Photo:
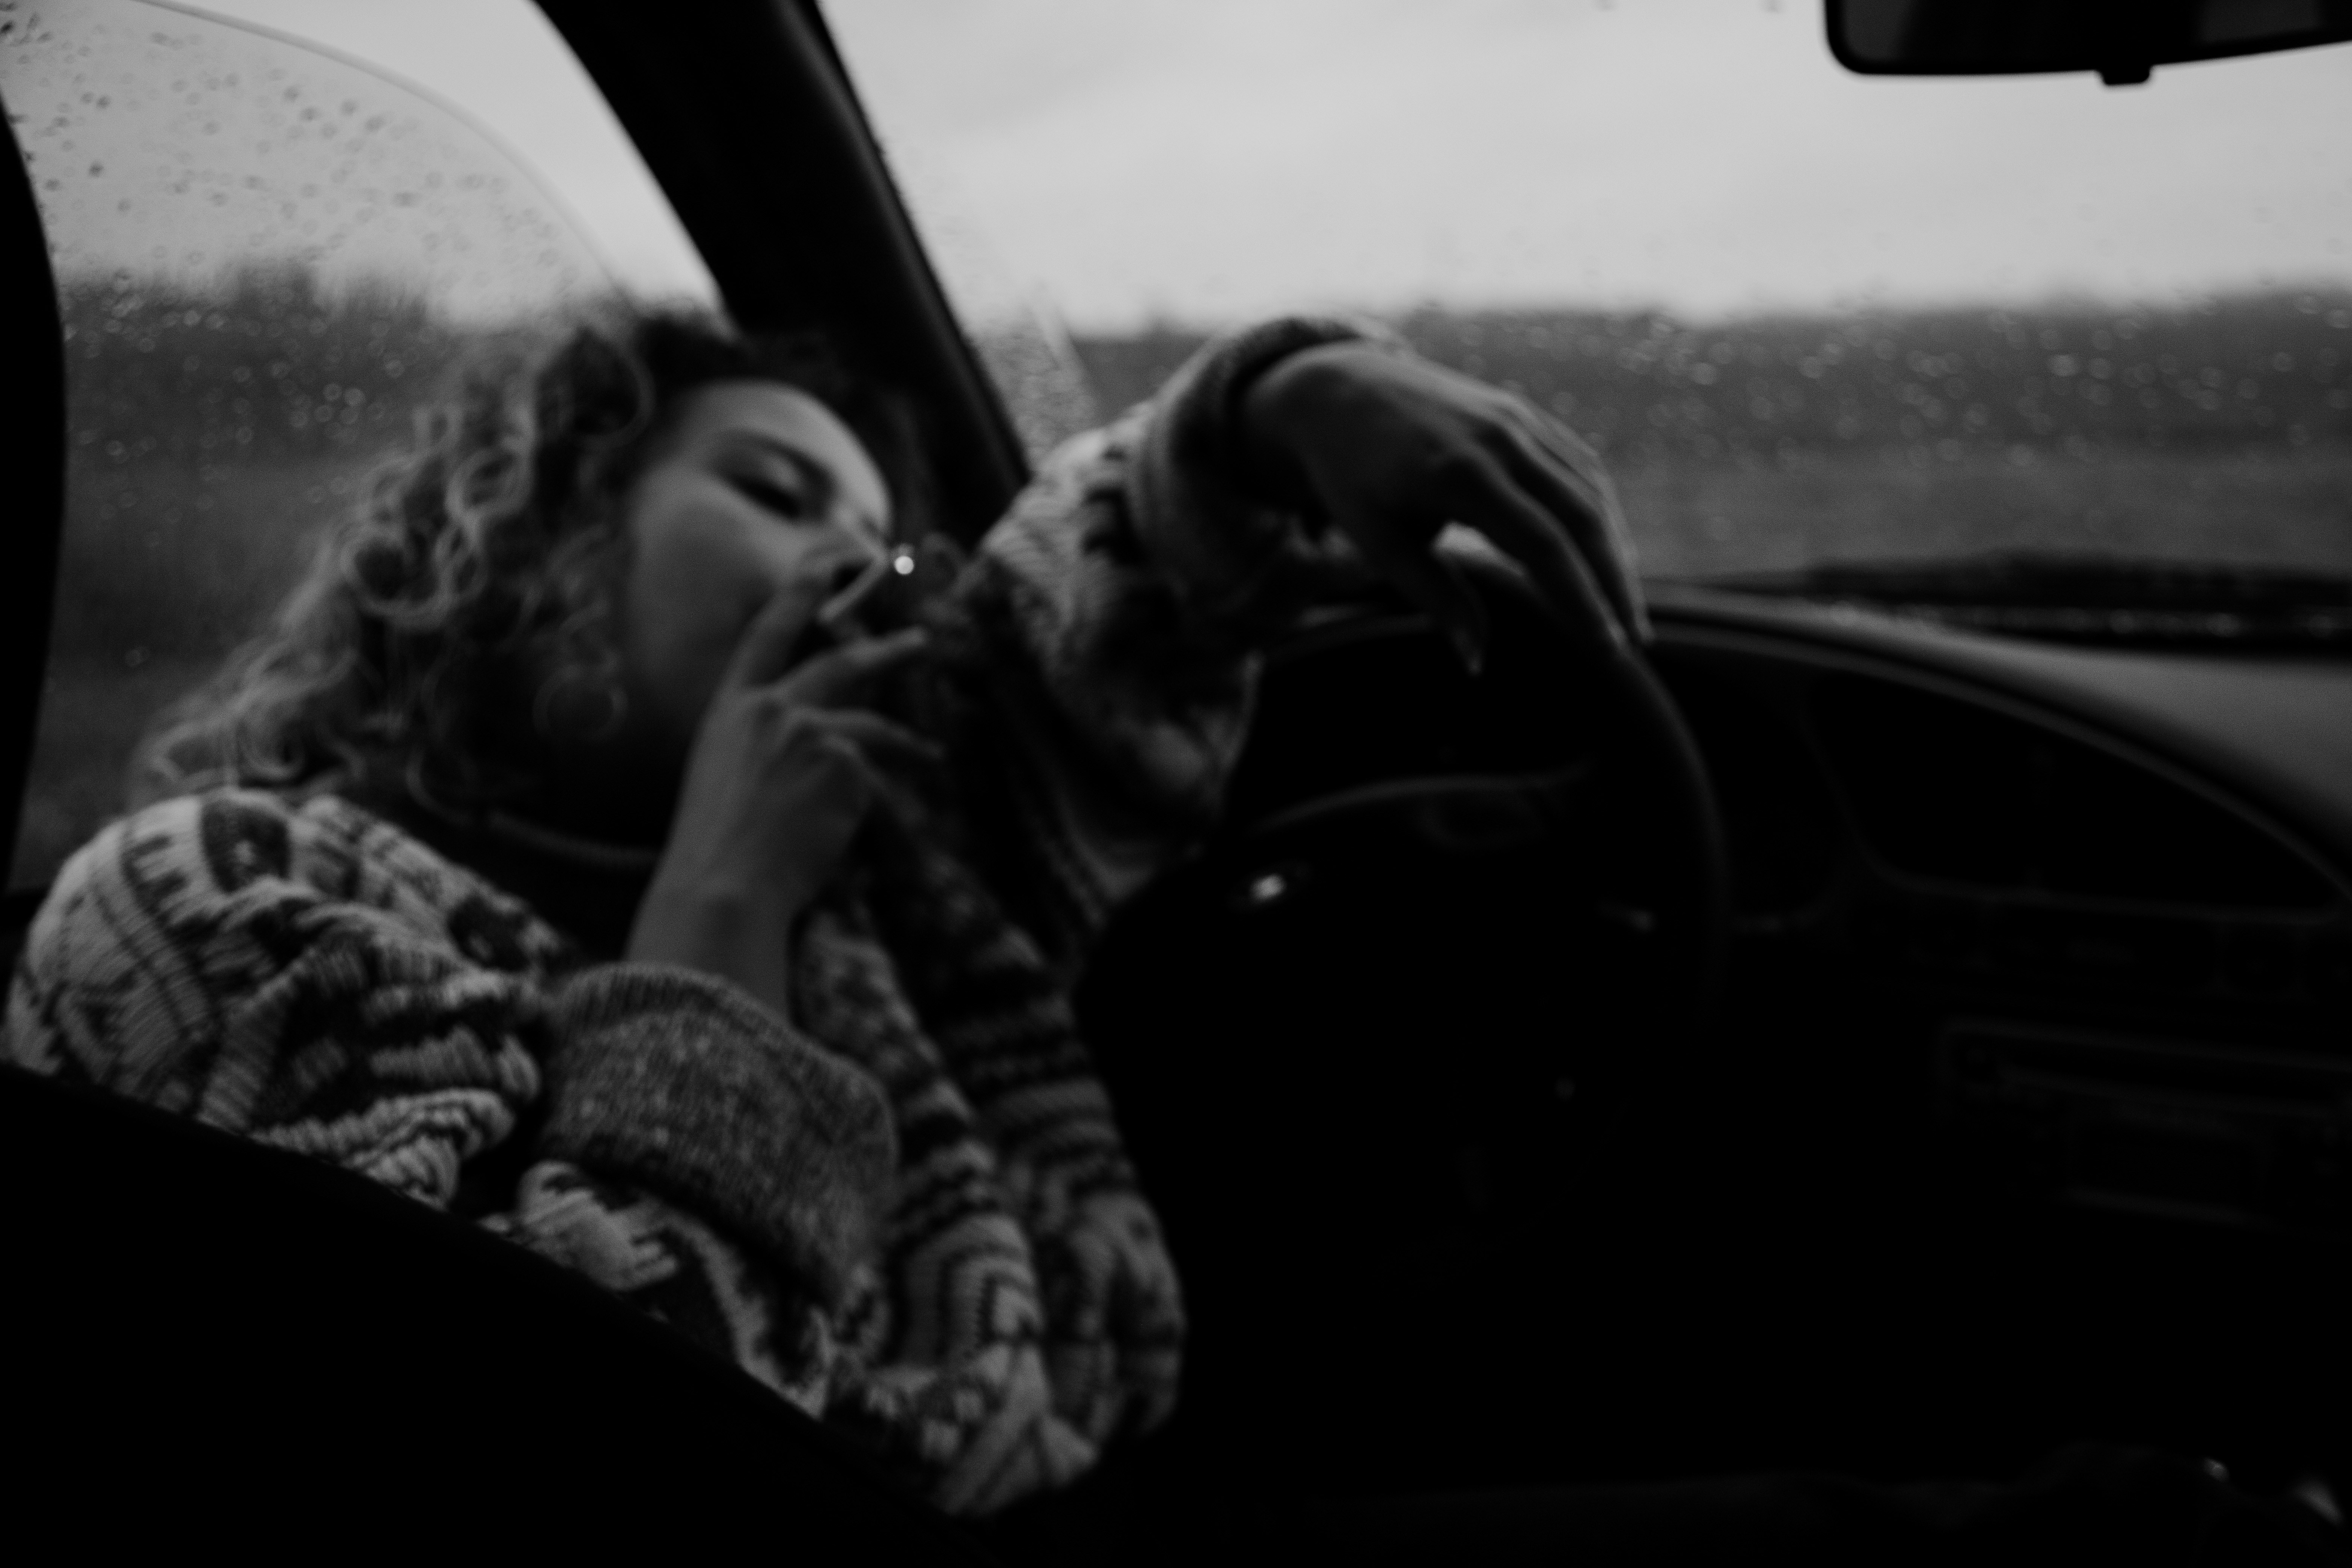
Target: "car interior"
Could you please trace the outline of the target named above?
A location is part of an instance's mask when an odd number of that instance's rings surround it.
[[[2310,637],[2240,646],[2179,632],[2201,607],[2092,637],[2074,621],[1969,623],[1914,591],[1652,580],[1655,638],[1635,676],[1597,679],[1510,568],[1470,558],[1495,633],[1487,668],[1473,676],[1426,619],[1381,594],[1328,607],[1267,655],[1255,731],[1214,838],[1118,916],[1078,993],[1080,1018],[1184,1278],[1191,1330],[1183,1406],[1155,1444],[1180,1470],[1204,1451],[1317,1496],[1808,1468],[1885,1479],[2013,1475],[2061,1443],[2095,1437],[2211,1458],[2256,1489],[2352,1473],[2352,704],[2343,611],[2322,605]],[[897,1563],[983,1559],[816,1423],[551,1265],[340,1171],[9,1067],[0,1070],[0,1160],[13,1200],[0,1375],[18,1519],[103,1539],[370,1529],[446,1541],[461,1510],[498,1529],[592,1546],[656,1511]],[[642,158],[740,325],[830,336],[916,405],[940,526],[971,542],[1018,492],[1034,452],[940,277],[814,0],[728,0],[649,19],[616,0],[541,0],[540,7]],[[15,416],[0,426],[12,487],[0,581],[0,803],[12,824],[35,820],[37,733],[57,720],[70,487],[76,310],[42,183],[63,160],[16,101],[0,193],[0,334]],[[1872,73],[2088,69],[2124,82],[2176,60],[2339,41],[2352,21],[2329,4],[2273,39],[2197,32],[1947,37],[1855,0],[1826,13],[1839,60]],[[20,850],[0,923],[15,952],[46,890]],[[34,59],[51,8],[0,3],[0,52]],[[124,0],[114,9],[176,27],[200,13]],[[404,1476],[463,1478],[414,1501]]]

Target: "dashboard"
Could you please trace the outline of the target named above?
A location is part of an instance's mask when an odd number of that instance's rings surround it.
[[[1082,1021],[1198,1304],[1203,1382],[1187,1398],[1253,1409],[1269,1384],[1334,1400],[1411,1329],[1453,1348],[1404,1426],[1448,1434],[1446,1461],[1487,1478],[1528,1461],[1521,1427],[1494,1421],[1486,1391],[1564,1381],[1579,1402],[1544,1462],[1598,1478],[1805,1465],[1863,1474],[2006,1473],[2085,1433],[2284,1462],[2331,1433],[2352,1379],[2339,1323],[2351,1299],[2352,977],[2352,665],[2222,660],[2004,641],[1864,614],[1670,588],[1654,592],[1654,661],[1705,756],[1725,826],[1734,894],[1729,963],[1712,1022],[1692,1044],[1667,1025],[1676,997],[1643,963],[1642,783],[1603,742],[1554,635],[1497,614],[1486,673],[1471,679],[1417,616],[1343,616],[1274,653],[1221,839],[1121,913],[1078,995]],[[1350,1312],[1272,1321],[1279,1304],[1322,1303],[1370,1257],[1389,1265]],[[1336,1476],[1404,1463],[1387,1423],[1325,1457]],[[1484,1450],[1463,1433],[1511,1432]]]
[[[1925,1054],[1935,1119],[1973,1175],[2000,1190],[2177,1219],[2329,1233],[2345,1226],[2352,1069],[2352,664],[2110,652],[1981,637],[1887,616],[1682,591],[1660,604],[1658,662],[1699,740],[1720,796],[1734,868],[1736,937],[1751,970],[1809,963],[1895,999]]]

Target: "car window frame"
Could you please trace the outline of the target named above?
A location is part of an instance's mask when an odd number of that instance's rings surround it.
[[[22,819],[45,681],[65,505],[67,462],[66,371],[60,305],[37,198],[5,100],[0,100],[0,153],[7,166],[0,175],[0,363],[11,367],[10,417],[0,420],[0,463],[11,477],[9,500],[16,521],[0,550],[0,820],[7,824],[12,846]],[[11,959],[45,889],[7,889],[0,904],[0,933]]]
[[[695,10],[692,22],[648,30],[641,8],[614,0],[537,0],[628,134],[706,263],[731,318],[755,331],[819,331],[919,406],[940,527],[968,545],[1001,515],[1030,476],[1016,426],[952,309],[815,0],[748,0]]]

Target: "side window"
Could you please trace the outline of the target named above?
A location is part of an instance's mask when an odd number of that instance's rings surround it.
[[[271,609],[310,559],[322,526],[352,500],[371,463],[408,433],[416,405],[469,343],[617,286],[614,270],[534,174],[459,110],[367,65],[262,28],[137,0],[89,0],[60,8],[0,1],[0,89],[40,203],[61,298],[69,399],[67,516],[38,741],[9,885],[37,885],[121,805],[133,744],[157,710],[201,680]],[[447,18],[487,26],[528,0],[484,1]],[[534,12],[554,72],[586,79]]]

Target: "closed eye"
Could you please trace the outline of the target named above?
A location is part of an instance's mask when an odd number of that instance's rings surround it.
[[[782,483],[772,478],[759,475],[734,475],[729,479],[737,491],[760,507],[789,521],[807,521],[814,515],[810,498],[803,489]]]

